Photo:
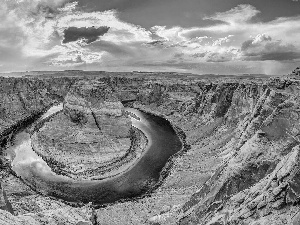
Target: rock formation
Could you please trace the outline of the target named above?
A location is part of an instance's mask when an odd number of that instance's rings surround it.
[[[295,70],[294,69],[290,75],[295,76],[300,76],[300,67],[297,67]]]
[[[139,156],[147,142],[141,133],[139,140],[130,140],[132,132],[139,132],[130,128],[130,121],[123,112],[124,107],[130,106],[165,118],[184,135],[186,145],[184,150],[172,158],[163,173],[167,174],[156,189],[148,196],[130,201],[119,202],[94,210],[89,206],[71,206],[64,202],[36,194],[12,174],[5,155],[1,155],[1,170],[2,186],[16,216],[9,214],[6,207],[2,207],[5,211],[0,210],[0,218],[20,224],[25,224],[26,219],[38,225],[42,221],[69,221],[65,224],[76,224],[74,220],[98,224],[233,224],[298,224],[300,220],[299,206],[300,152],[300,88],[300,81],[289,76],[270,78],[242,78],[227,77],[205,78],[185,77],[173,79],[168,77],[130,78],[113,76],[109,77],[77,78],[18,79],[2,78],[0,122],[2,146],[1,153],[10,142],[13,133],[56,102],[64,102],[64,110],[47,121],[33,137],[33,147],[56,172],[78,179],[95,179],[115,174],[119,169],[124,170]],[[139,147],[129,152],[133,142]],[[300,72],[296,68],[294,76]]]
[[[115,161],[125,155],[130,146],[130,136],[131,122],[129,118],[123,115],[124,107],[110,87],[102,82],[86,81],[80,81],[73,85],[72,90],[64,97],[64,110],[48,122],[45,123],[42,128],[34,136],[34,148],[48,163],[54,162],[53,169],[56,170],[60,167],[61,172],[71,177],[86,178],[90,175],[94,178],[99,177],[101,171],[94,171],[106,162],[110,162]],[[80,161],[80,164],[76,163]]]

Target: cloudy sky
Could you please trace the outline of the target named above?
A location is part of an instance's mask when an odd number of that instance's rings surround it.
[[[259,73],[272,74],[285,74],[300,66],[300,1],[296,0],[168,0],[80,0],[76,1],[68,0],[0,0],[0,72],[35,70],[58,70],[71,69],[125,71],[139,70],[148,71],[176,71],[203,74],[209,73],[224,74]]]

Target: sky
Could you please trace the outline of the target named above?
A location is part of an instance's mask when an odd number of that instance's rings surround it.
[[[73,70],[71,69],[118,71],[172,71],[202,74],[233,74],[258,73],[274,75],[287,74],[300,65],[300,0],[168,0],[8,0],[0,0],[0,72],[48,70]]]

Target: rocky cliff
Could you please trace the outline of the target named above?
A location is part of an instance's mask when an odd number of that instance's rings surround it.
[[[290,75],[293,76],[300,76],[300,67],[297,67],[295,70],[294,69]]]
[[[298,212],[300,194],[298,187],[300,168],[299,154],[300,130],[299,122],[300,104],[300,81],[292,77],[270,78],[217,78],[207,79],[183,77],[157,79],[153,76],[149,78],[130,78],[116,77],[94,78],[2,79],[0,116],[3,144],[4,149],[13,126],[32,116],[37,115],[56,102],[64,102],[64,110],[45,123],[33,138],[34,148],[57,173],[62,173],[77,179],[91,179],[116,173],[127,168],[139,155],[146,143],[142,134],[135,144],[140,147],[130,152],[131,132],[139,132],[130,128],[130,121],[123,112],[124,107],[132,107],[164,117],[185,136],[186,148],[172,158],[165,171],[168,175],[149,196],[132,201],[120,202],[95,210],[72,207],[59,200],[37,195],[11,173],[4,156],[1,156],[2,168],[2,185],[18,221],[29,217],[34,219],[38,215],[45,219],[50,214],[59,220],[65,220],[75,225],[74,215],[82,215],[79,220],[102,224],[260,224],[298,224],[300,216]],[[68,208],[74,214],[65,217],[56,214]],[[5,218],[13,216],[0,210]]]

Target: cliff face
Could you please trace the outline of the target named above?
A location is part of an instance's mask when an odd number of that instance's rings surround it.
[[[27,186],[18,178],[13,175],[10,169],[10,163],[4,153],[5,147],[9,146],[12,139],[13,135],[17,130],[25,128],[34,121],[46,110],[52,105],[62,101],[72,85],[78,79],[59,78],[54,80],[50,79],[44,79],[0,78],[0,138],[1,142],[0,153],[0,218],[1,224],[41,224],[46,222],[49,224],[56,224],[60,223],[67,224],[76,224],[82,220],[82,223],[91,224],[92,211],[89,207],[79,208],[77,209],[66,205],[58,201],[51,200],[46,197],[41,197]]]
[[[300,76],[300,67],[297,67],[295,70],[294,69],[290,75],[293,76]]]
[[[175,85],[152,88],[148,95],[135,104],[135,106],[161,114],[178,126],[182,128],[187,135],[187,143],[191,145],[191,158],[203,158],[192,151],[202,151],[206,148],[217,153],[220,164],[214,172],[212,177],[203,185],[192,196],[173,216],[178,213],[179,224],[250,224],[258,220],[262,224],[272,224],[272,220],[283,224],[291,224],[293,219],[282,213],[282,209],[289,215],[295,212],[298,195],[294,189],[297,185],[297,173],[290,170],[297,170],[297,165],[285,168],[280,167],[297,160],[297,150],[299,142],[299,85],[297,81],[292,82],[287,79],[275,79],[262,82],[244,81],[240,82],[224,81],[204,83],[200,82],[196,83],[192,82],[185,85]],[[187,162],[193,169],[191,173],[185,171],[185,175],[203,171],[196,159]],[[161,215],[157,222],[165,221],[172,216],[166,212],[165,217]],[[175,166],[174,173],[180,177],[183,173]],[[157,103],[150,99],[156,95],[152,93],[156,90]],[[286,175],[278,175],[278,170],[284,170]],[[271,179],[275,180],[276,185],[269,185]],[[290,197],[291,193],[295,196]]]
[[[129,146],[130,122],[122,113],[124,106],[131,106],[164,117],[185,133],[188,146],[183,153],[172,159],[173,165],[168,176],[151,196],[132,202],[119,203],[97,211],[97,220],[101,225],[110,218],[111,224],[228,224],[275,224],[296,224],[300,217],[296,215],[299,196],[299,157],[300,127],[299,123],[300,101],[299,81],[287,77],[270,79],[234,79],[230,78],[208,79],[146,79],[112,77],[106,78],[71,80],[52,80],[60,85],[54,86],[48,80],[4,79],[2,94],[4,112],[13,119],[2,119],[1,130],[21,119],[58,101],[64,101],[64,110],[44,125],[35,138],[38,153],[59,161],[57,156],[69,149],[68,163],[62,162],[72,172],[69,165],[87,164],[89,168],[102,163],[108,163],[125,154]],[[87,155],[81,159],[77,150],[78,146],[83,146],[83,154],[90,152],[90,156],[97,159],[92,164]],[[26,200],[21,200],[8,193],[13,207]],[[93,149],[105,149],[101,152],[93,152]],[[42,207],[35,212],[43,211]],[[6,188],[10,181],[6,180]],[[19,214],[25,213],[19,209]]]
[[[3,151],[5,147],[10,141],[14,132],[25,127],[29,124],[36,120],[39,115],[52,105],[63,100],[74,80],[67,79],[47,80],[34,79],[12,78],[0,78],[0,154],[0,161],[1,175],[3,167],[7,169],[6,160],[3,155]]]
[[[63,100],[69,88],[74,81],[66,78],[62,79],[50,80],[30,79],[16,78],[0,78],[0,131],[1,133],[21,121],[29,117],[42,112],[51,105],[55,103]]]
[[[272,213],[271,218],[280,213],[277,209],[292,207],[293,203],[289,202],[285,198],[284,194],[278,198],[269,199],[270,205],[270,209],[267,214],[261,211],[264,206],[257,208],[249,203],[253,199],[262,193],[262,187],[252,187],[264,179],[266,179],[283,157],[287,155],[293,148],[299,144],[297,136],[299,133],[299,120],[298,116],[299,98],[298,83],[289,83],[289,81],[276,80],[263,84],[240,84],[233,89],[233,94],[224,93],[223,96],[233,96],[219,103],[210,102],[212,107],[210,116],[204,115],[203,116],[210,119],[207,123],[214,123],[218,117],[217,115],[223,115],[222,119],[222,123],[215,127],[214,133],[225,129],[233,135],[217,149],[223,161],[207,183],[200,188],[183,206],[181,210],[181,215],[180,224],[228,224],[244,223],[249,224]],[[250,190],[256,193],[245,198],[250,205],[246,203],[244,207],[239,206],[241,199],[233,204],[228,203],[233,199],[245,192]],[[225,114],[217,114],[219,108],[224,109]],[[256,199],[257,205],[262,198]],[[284,221],[284,216],[281,224],[286,224]],[[269,224],[273,222],[268,218]],[[281,220],[277,217],[277,221]]]
[[[286,79],[272,79],[270,80],[222,80],[173,82],[152,82],[144,83],[136,98],[133,106],[165,117],[175,125],[183,129],[187,137],[187,142],[191,147],[187,154],[176,160],[171,176],[184,181],[177,181],[175,185],[181,186],[188,188],[198,183],[199,189],[182,205],[181,209],[172,214],[168,212],[154,218],[153,221],[165,224],[174,222],[171,217],[177,216],[179,224],[223,224],[227,223],[240,224],[244,223],[249,224],[255,221],[269,221],[272,225],[272,217],[284,224],[289,216],[278,216],[282,214],[281,207],[293,214],[295,201],[290,203],[283,194],[279,197],[270,198],[268,203],[258,208],[253,207],[248,210],[242,210],[240,203],[232,204],[232,199],[251,189],[255,196],[264,195],[256,185],[272,173],[284,157],[290,153],[299,143],[298,137],[299,131],[299,117],[298,113],[299,101],[299,82]],[[203,185],[201,177],[212,172],[213,176]],[[168,177],[166,182],[159,191],[168,188]],[[202,160],[212,163],[209,168]],[[284,185],[278,180],[278,186]],[[244,208],[248,207],[247,203],[244,203]],[[264,213],[265,207],[269,209]],[[264,191],[268,193],[273,190]],[[291,219],[287,222],[292,223]]]

